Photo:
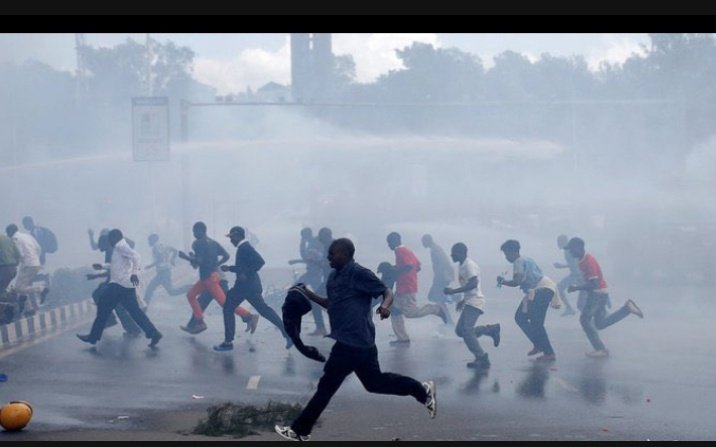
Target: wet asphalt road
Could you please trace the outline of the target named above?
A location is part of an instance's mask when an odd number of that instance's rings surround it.
[[[464,366],[471,358],[463,342],[435,317],[406,321],[413,341],[409,346],[389,346],[392,335],[389,321],[376,322],[379,357],[383,370],[437,381],[439,416],[431,421],[425,408],[409,397],[367,394],[355,376],[349,377],[327,408],[312,436],[318,440],[716,440],[712,415],[716,407],[716,357],[716,339],[711,317],[716,309],[707,288],[632,288],[622,285],[612,292],[613,303],[620,305],[628,295],[638,301],[647,318],[641,320],[633,315],[602,332],[602,338],[613,355],[607,359],[590,359],[584,355],[590,348],[576,316],[560,317],[561,310],[549,310],[546,324],[558,358],[551,366],[535,365],[525,354],[532,347],[512,319],[519,299],[518,290],[486,288],[488,307],[480,322],[502,324],[502,343],[496,349],[488,337],[480,340],[493,362],[488,371],[477,371]],[[280,333],[263,318],[255,334],[245,334],[239,320],[234,352],[216,353],[211,348],[224,338],[220,308],[213,302],[205,316],[210,329],[194,337],[178,329],[189,317],[189,308],[184,297],[169,297],[159,291],[148,313],[164,335],[157,349],[147,348],[147,339],[124,339],[120,325],[109,329],[95,349],[77,340],[75,332],[87,333],[91,320],[61,333],[25,344],[11,355],[0,353],[0,368],[10,379],[0,385],[0,401],[27,400],[36,410],[27,430],[11,435],[13,440],[53,440],[53,433],[79,433],[83,431],[122,430],[135,433],[151,429],[158,413],[203,411],[211,405],[228,401],[264,404],[269,400],[306,403],[321,373],[321,365],[300,355],[293,349],[286,351]],[[329,339],[305,338],[327,354],[332,343]],[[275,434],[268,433],[245,439],[276,440]],[[304,320],[304,334],[312,330],[309,316]]]

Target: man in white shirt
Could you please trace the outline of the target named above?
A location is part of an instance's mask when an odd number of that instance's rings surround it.
[[[499,345],[500,335],[500,324],[475,327],[478,317],[484,313],[485,299],[480,287],[479,272],[479,267],[474,261],[467,257],[467,246],[460,242],[453,245],[451,249],[451,259],[459,265],[458,275],[460,287],[454,289],[447,286],[443,291],[445,295],[463,293],[463,298],[456,303],[456,311],[461,313],[454,332],[463,339],[466,345],[475,357],[474,361],[467,363],[469,368],[486,368],[490,366],[488,355],[481,347],[477,337],[484,335],[492,336],[495,348]]]
[[[33,315],[39,308],[35,294],[42,294],[42,302],[49,291],[49,287],[38,285],[33,285],[33,280],[42,267],[40,261],[41,248],[38,243],[32,235],[18,231],[18,227],[14,224],[11,224],[6,227],[6,233],[8,237],[12,238],[20,254],[20,262],[14,287],[18,295],[26,295],[32,307],[25,315]]]
[[[147,270],[153,267],[156,269],[156,276],[150,280],[145,290],[144,301],[148,308],[152,297],[154,293],[159,286],[163,287],[169,296],[185,295],[190,289],[192,285],[187,285],[177,288],[173,287],[171,271],[179,251],[173,247],[159,243],[159,237],[155,232],[148,237],[148,243],[152,248],[152,254],[154,262],[144,268]]]
[[[97,307],[97,314],[89,334],[85,335],[77,334],[78,339],[93,345],[100,339],[108,318],[118,304],[122,304],[127,311],[144,332],[147,338],[152,339],[148,347],[154,347],[162,337],[160,333],[139,306],[135,289],[139,282],[138,276],[141,269],[141,259],[139,254],[128,245],[119,229],[112,229],[108,235],[108,241],[113,250],[110,263],[105,265],[97,264],[92,265],[96,270],[109,269],[110,278],[107,287],[107,292],[102,294]]]

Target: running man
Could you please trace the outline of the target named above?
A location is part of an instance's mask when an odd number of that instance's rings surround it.
[[[179,257],[190,262],[193,268],[198,269],[200,278],[190,289],[186,295],[192,310],[193,318],[187,326],[181,326],[181,329],[192,334],[197,334],[207,329],[204,319],[203,309],[198,298],[204,291],[208,291],[215,300],[223,307],[226,300],[226,295],[220,284],[219,266],[225,263],[230,257],[224,248],[214,240],[207,236],[207,226],[200,221],[194,224],[192,229],[195,240],[192,244],[192,252],[188,255],[183,252],[178,252]],[[234,310],[251,329],[252,334],[255,330],[259,316],[251,313],[240,305]]]
[[[471,259],[467,257],[467,246],[460,242],[453,245],[451,249],[451,257],[453,261],[459,264],[459,271],[458,275],[460,287],[456,288],[445,287],[443,293],[447,295],[462,294],[462,299],[456,303],[456,310],[460,315],[454,332],[463,339],[469,351],[475,356],[475,360],[466,364],[471,368],[488,368],[490,364],[488,355],[482,348],[478,340],[479,335],[491,335],[495,347],[499,346],[500,336],[500,324],[475,326],[478,319],[484,312],[485,298],[481,289],[480,270],[477,264]]]
[[[641,319],[644,315],[634,301],[628,299],[622,307],[611,314],[607,315],[606,307],[609,300],[608,288],[599,264],[594,256],[584,250],[584,241],[580,238],[574,237],[567,242],[567,247],[573,257],[578,259],[578,265],[582,275],[582,285],[569,285],[567,292],[582,291],[587,291],[587,297],[585,307],[580,316],[580,323],[594,350],[585,355],[594,358],[608,357],[609,353],[599,335],[598,331],[617,323],[631,314],[637,315]]]

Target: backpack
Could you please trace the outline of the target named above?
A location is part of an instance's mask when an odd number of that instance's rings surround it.
[[[53,253],[57,251],[58,245],[57,240],[55,235],[52,231],[47,228],[36,226],[36,238],[39,244],[45,253]]]

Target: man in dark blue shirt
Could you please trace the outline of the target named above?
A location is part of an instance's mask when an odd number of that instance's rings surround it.
[[[315,394],[291,426],[275,426],[276,432],[287,440],[309,441],[312,428],[320,415],[347,376],[354,371],[366,390],[373,393],[412,396],[426,406],[432,418],[436,416],[436,389],[433,381],[420,382],[412,378],[389,372],[381,372],[375,342],[375,330],[371,314],[371,302],[374,296],[382,295],[383,299],[376,311],[382,320],[389,317],[393,294],[374,273],[353,260],[355,249],[353,243],[348,238],[339,238],[332,242],[328,251],[328,260],[333,270],[326,283],[327,299],[305,288],[307,297],[327,309],[331,330],[330,337],[336,340],[326,364]]]
[[[283,322],[276,312],[267,304],[262,296],[262,284],[258,272],[265,263],[264,259],[246,239],[245,229],[239,226],[233,226],[227,235],[230,239],[232,244],[237,247],[234,266],[221,265],[221,270],[225,272],[232,272],[236,274],[236,280],[233,288],[229,290],[223,309],[225,336],[224,342],[213,347],[217,351],[228,351],[233,349],[233,340],[235,336],[235,326],[236,322],[234,314],[235,310],[243,300],[247,300],[261,316],[267,319],[279,329],[286,340],[286,349],[290,348],[294,343],[284,329]]]

